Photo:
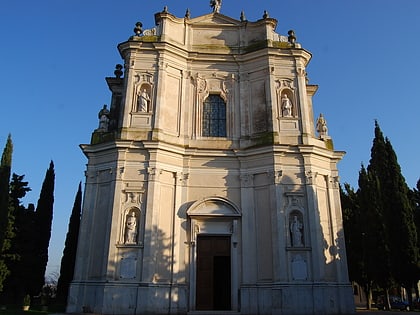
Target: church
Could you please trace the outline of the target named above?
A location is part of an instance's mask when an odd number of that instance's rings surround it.
[[[105,78],[111,93],[111,102],[98,112],[99,126],[93,131],[90,144],[80,146],[87,159],[86,180],[75,273],[70,288],[67,313],[124,314],[346,314],[354,312],[353,293],[348,277],[339,190],[338,164],[345,152],[335,150],[323,115],[314,118],[312,99],[318,87],[308,82],[306,68],[312,55],[299,44],[293,29],[284,35],[276,33],[277,20],[264,13],[258,21],[247,21],[243,13],[238,20],[222,14],[221,1],[212,1],[213,11],[193,18],[189,11],[182,17],[173,16],[167,7],[155,14],[156,26],[146,29],[138,22],[131,37],[117,46],[123,61],[115,67],[114,76]]]

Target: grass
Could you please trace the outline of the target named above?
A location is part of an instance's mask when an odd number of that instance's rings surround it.
[[[22,307],[14,305],[8,305],[6,309],[4,310],[0,310],[0,315],[33,315],[37,314],[37,315],[61,313],[64,313],[65,309],[66,308],[62,305],[51,305],[48,307],[48,311],[43,311],[41,310],[41,306],[31,306],[29,310],[28,311],[24,311],[23,312]]]
[[[48,312],[42,311],[32,310],[24,311],[21,309],[8,309],[4,310],[1,310],[0,313],[2,315],[22,315],[39,314],[37,315],[44,314],[48,314]]]

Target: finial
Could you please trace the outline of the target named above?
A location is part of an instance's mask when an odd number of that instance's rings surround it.
[[[289,30],[288,33],[289,37],[288,35],[288,42],[294,46],[296,42],[296,38],[294,30]]]
[[[163,13],[168,13],[168,6],[164,6],[164,8],[162,12]]]
[[[263,19],[265,19],[269,18],[269,15],[267,11],[265,10],[264,9]]]
[[[141,22],[137,22],[135,25],[135,26],[134,30],[133,30],[136,35],[136,36],[140,36],[143,33],[142,24]]]
[[[240,17],[240,21],[242,22],[246,21],[246,19],[244,11],[242,9]]]
[[[190,11],[188,7],[185,14],[185,18],[187,19],[190,19]]]
[[[120,64],[116,64],[114,73],[116,77],[117,78],[121,78],[121,77],[123,73],[122,68],[124,67]]]
[[[222,0],[210,0],[210,5],[212,8],[214,13],[220,13],[221,6],[222,4]]]

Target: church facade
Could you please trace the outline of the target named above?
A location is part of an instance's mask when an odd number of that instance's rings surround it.
[[[90,312],[101,314],[346,314],[354,312],[352,289],[348,278],[341,211],[337,164],[345,153],[334,150],[324,117],[314,118],[311,100],[318,87],[309,83],[305,71],[312,55],[298,44],[293,30],[284,36],[275,32],[277,21],[266,14],[258,21],[247,21],[244,16],[237,20],[221,14],[219,4],[212,13],[192,18],[188,11],[183,18],[172,15],[167,9],[155,14],[156,27],[144,31],[140,22],[135,25],[135,35],[118,45],[124,66],[117,64],[114,77],[105,78],[112,94],[109,110],[106,105],[99,113],[99,127],[93,132],[91,143],[80,146],[88,159],[85,190],[75,273],[70,289],[67,312]]]

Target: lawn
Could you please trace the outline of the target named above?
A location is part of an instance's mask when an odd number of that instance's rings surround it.
[[[48,314],[48,312],[42,311],[32,310],[24,311],[20,309],[8,309],[4,310],[1,310],[0,313],[2,315],[28,315],[37,314],[39,315],[44,314]]]
[[[48,311],[43,311],[41,310],[41,306],[35,306],[31,307],[28,311],[23,311],[21,307],[14,306],[10,305],[4,310],[0,310],[0,315],[37,315],[63,313],[65,308],[61,305],[52,305],[48,307]]]

